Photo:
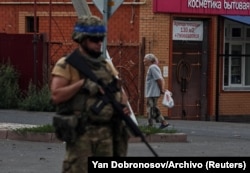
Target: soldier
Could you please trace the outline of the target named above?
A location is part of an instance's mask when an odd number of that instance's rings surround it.
[[[101,96],[106,94],[103,89],[96,83],[87,78],[73,66],[67,62],[67,58],[74,55],[72,54],[58,60],[52,71],[51,92],[51,99],[53,103],[57,105],[57,114],[65,119],[58,121],[61,122],[66,119],[69,122],[56,123],[60,128],[56,129],[58,133],[58,136],[66,136],[66,155],[63,164],[63,173],[86,173],[88,169],[88,157],[93,156],[126,156],[129,135],[127,132],[125,123],[120,119],[111,103],[107,103],[101,110],[96,112],[92,110],[93,106],[100,100]],[[83,16],[78,19],[73,29],[72,38],[79,46],[76,50],[82,55],[76,58],[85,58],[88,65],[94,74],[106,84],[112,83],[116,89],[112,94],[117,101],[124,105],[123,112],[129,116],[130,111],[126,104],[127,102],[127,96],[121,88],[117,78],[118,72],[111,63],[101,56],[102,52],[101,51],[102,42],[106,34],[106,29],[102,20],[95,16]]]

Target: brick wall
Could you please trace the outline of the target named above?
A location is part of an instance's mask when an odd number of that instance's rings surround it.
[[[159,65],[161,69],[165,66],[169,66],[170,62],[171,47],[170,43],[171,19],[171,14],[154,14],[152,10],[153,0],[142,0],[138,1],[126,0],[123,2],[135,2],[142,3],[139,5],[123,4],[114,13],[110,18],[108,24],[108,45],[116,46],[125,45],[140,45],[145,37],[145,53],[154,53],[159,59]],[[69,0],[52,0],[53,3],[65,2],[60,5],[52,5],[51,7],[47,4],[40,4],[36,6],[36,11],[34,8],[33,0],[0,0],[0,32],[5,33],[25,33],[25,16],[34,16],[34,12],[39,18],[39,32],[47,34],[48,41],[51,34],[50,55],[51,66],[53,65],[57,59],[68,53],[77,46],[71,39],[71,35],[72,29],[77,17],[73,7]],[[215,116],[216,106],[216,68],[217,50],[218,46],[217,41],[217,16],[211,16],[211,35],[208,36],[211,37],[209,59],[208,100],[208,111],[209,116]],[[226,115],[232,115],[236,116],[241,115],[249,115],[250,110],[250,106],[248,106],[249,96],[249,92],[240,93],[240,92],[229,93],[219,92],[219,113],[221,116]],[[102,15],[94,5],[90,3],[89,7],[90,7],[92,14],[102,17]],[[164,116],[168,115],[168,109],[161,106],[161,98],[158,102]],[[169,88],[172,85],[169,82],[169,78],[165,78],[165,88]],[[143,76],[139,76],[138,83],[145,78],[145,72]],[[130,57],[137,60],[138,61],[140,53],[138,49],[138,57]],[[37,2],[49,2],[49,0],[37,0]],[[116,49],[117,54],[121,54],[121,49]],[[14,5],[8,4],[5,2],[12,2],[17,3]],[[30,4],[21,4],[25,2],[30,2]],[[169,69],[169,77],[171,74],[171,69]],[[143,113],[145,116],[145,108]],[[142,82],[140,85],[144,85]],[[87,2],[92,2],[91,0]]]
[[[48,33],[48,40],[51,34],[52,49],[51,47],[51,59],[52,63],[65,54],[70,52],[76,45],[72,42],[71,35],[74,24],[77,18],[73,5],[68,3],[72,1],[66,0],[56,0],[51,2],[56,3],[63,3],[60,5],[53,5],[50,7],[49,3],[48,5],[49,0],[45,1],[37,0],[37,4],[35,8],[34,1],[28,0],[22,1],[24,0],[15,1],[15,3],[11,5],[8,5],[6,0],[0,0],[0,15],[2,20],[0,20],[0,32],[7,33],[26,33],[25,29],[26,25],[25,21],[25,17],[30,16],[34,16],[35,13],[39,20],[39,33]],[[139,5],[133,5],[135,6],[129,4],[125,5],[121,5],[113,14],[110,18],[108,22],[108,43],[118,45],[122,43],[125,44],[130,44],[134,43],[138,44],[139,38],[139,32],[138,28],[139,24]],[[102,15],[91,1],[89,0],[89,7],[92,13],[102,18]],[[39,2],[47,2],[47,4],[40,5]],[[30,2],[30,4],[21,4],[25,2]],[[132,2],[131,0],[127,0],[123,2]]]
[[[36,7],[33,0],[17,0],[13,1],[0,0],[0,33],[6,33],[10,34],[15,33],[26,33],[26,17],[38,16],[39,20],[38,24],[39,28],[37,32],[45,34],[47,43],[49,47],[49,58],[50,71],[59,58],[71,52],[77,45],[77,44],[72,41],[71,36],[73,28],[77,18],[75,10],[69,0],[53,0],[51,7],[49,1],[50,0],[37,0]],[[140,101],[135,93],[133,92],[138,90],[137,85],[138,85],[140,76],[138,76],[139,70],[138,66],[139,52],[139,11],[140,3],[132,4],[134,0],[124,0],[124,2],[110,17],[108,21],[108,33],[107,37],[108,41],[108,48],[111,48],[110,55],[114,63],[117,63],[121,67],[130,63],[134,66],[131,67],[119,68],[128,71],[131,79],[127,82],[128,84],[127,89],[132,92],[131,95],[132,107],[139,107]],[[102,19],[102,15],[93,3],[92,0],[88,0],[89,7],[93,15],[97,15]],[[126,79],[125,73],[123,73],[123,78]],[[130,86],[134,86],[131,90]],[[132,81],[134,85],[131,85]]]

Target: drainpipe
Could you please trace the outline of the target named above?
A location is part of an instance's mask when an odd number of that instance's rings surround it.
[[[50,68],[51,64],[51,48],[52,32],[52,0],[50,0],[49,11],[49,38],[47,46],[47,50],[48,50],[47,54],[46,58],[47,56],[47,62],[46,60],[47,64],[47,71],[48,73],[51,69],[50,70],[51,66]],[[47,76],[48,81],[50,81],[50,76],[51,75],[47,74],[48,78]]]
[[[220,54],[220,46],[217,46],[217,52],[216,69],[216,90],[215,107],[215,121],[219,121],[219,98],[220,82],[220,57],[221,59]],[[221,28],[222,30],[221,25],[221,19],[222,18],[218,17],[218,25],[217,40],[217,44],[220,45],[221,45],[220,42]]]
[[[34,46],[33,44],[34,48],[34,68],[33,66],[34,70],[34,84],[37,88],[37,39],[38,41],[37,34],[37,25],[36,10],[37,12],[36,4],[36,0],[34,2],[34,31],[33,42]]]

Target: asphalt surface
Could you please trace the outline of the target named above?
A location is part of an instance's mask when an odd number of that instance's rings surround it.
[[[168,142],[150,143],[150,145],[159,156],[168,158],[175,157],[250,157],[250,124],[246,123],[231,123],[221,122],[199,121],[175,120],[169,120],[170,126],[167,128],[174,128],[179,132],[187,134],[188,142]],[[61,166],[65,151],[65,143],[56,143],[34,142],[10,140],[2,139],[4,140],[0,140],[0,173],[61,173]],[[47,112],[31,112],[15,110],[0,110],[0,125],[9,124],[9,123],[13,124],[37,125],[50,124],[52,123],[53,112],[45,113]],[[145,143],[129,143],[128,156],[149,157],[154,157],[154,156]],[[146,124],[146,119],[138,119],[139,124]]]

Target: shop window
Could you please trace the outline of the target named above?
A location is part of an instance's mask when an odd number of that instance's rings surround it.
[[[232,28],[231,34],[232,38],[240,38],[242,36],[242,32],[241,28]]]
[[[245,66],[245,71],[246,69],[245,78],[245,83],[247,86],[250,85],[250,43],[247,43],[246,46],[246,58],[245,63],[246,61]]]
[[[233,90],[250,90],[250,56],[246,56],[247,54],[250,55],[250,43],[245,44],[232,44],[226,43],[225,46],[224,68],[224,89],[232,91]]]
[[[229,43],[226,43],[225,46],[225,51],[224,66],[224,86],[228,86],[229,84],[229,79],[228,81],[229,75],[229,55],[228,57],[229,53]]]
[[[240,55],[238,51],[236,49],[236,52],[235,52],[233,57],[231,57],[231,64],[230,68],[231,74],[231,84],[233,85],[238,84],[242,84],[242,77],[241,72],[242,66],[241,68],[242,64],[242,60],[240,56],[236,56],[236,55]]]
[[[224,26],[225,26],[224,30],[225,34],[224,51],[223,64],[223,90],[226,91],[250,91],[250,27],[246,25],[231,21],[226,21]]]
[[[246,31],[246,38],[250,38],[250,28],[247,28]]]
[[[36,19],[32,16],[27,16],[26,19],[26,32],[35,32],[35,28],[37,33],[38,31],[39,33],[38,27],[39,29],[39,19],[37,16],[36,21],[33,19]],[[36,23],[36,29],[35,26],[35,21]]]

